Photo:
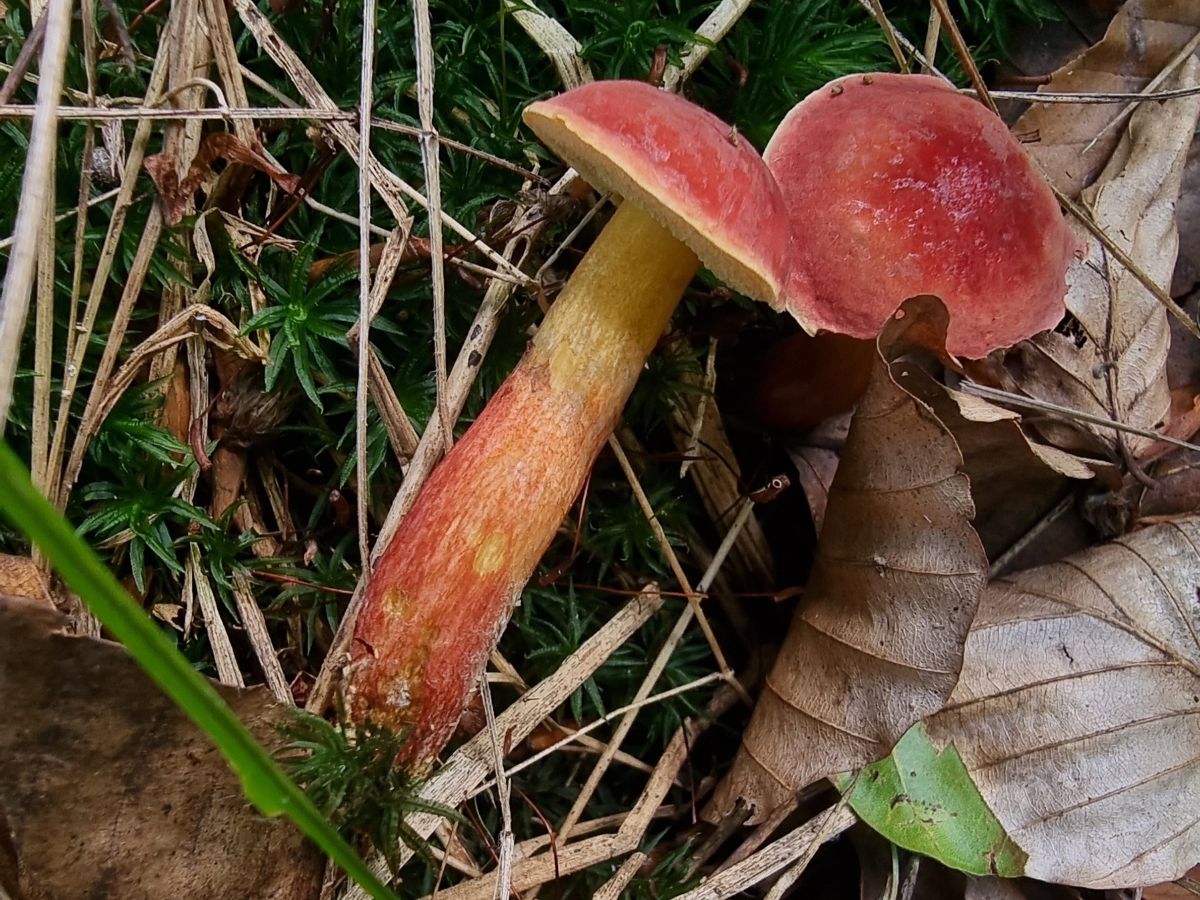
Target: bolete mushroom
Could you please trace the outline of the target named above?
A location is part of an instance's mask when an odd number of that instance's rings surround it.
[[[975,100],[931,77],[876,74],[840,78],[806,98],[784,118],[763,155],[781,186],[790,211],[794,241],[794,279],[789,283],[788,308],[806,329],[873,339],[905,299],[926,293],[940,297],[949,311],[948,351],[975,359],[1057,324],[1064,311],[1065,271],[1077,247],[1051,191],[1004,123]],[[815,756],[806,742],[814,720],[779,686],[797,682],[796,674],[811,671],[812,659],[802,658],[809,622],[797,617],[776,659],[729,774],[715,792],[709,818],[725,816],[740,799],[751,806],[758,822],[820,775],[796,762]],[[818,756],[828,775],[863,763],[824,748]],[[861,687],[841,671],[839,685],[847,697]],[[832,695],[828,702],[837,707],[846,697]]]
[[[841,77],[808,96],[785,117],[763,154],[781,187],[792,221],[794,258],[786,305],[807,332],[825,331],[872,339],[904,299],[926,293],[940,297],[951,313],[947,349],[953,354],[974,359],[1054,326],[1063,316],[1064,274],[1076,246],[1050,189],[1005,124],[977,101],[934,77],[882,73]]]
[[[693,104],[642,83],[601,81],[529,106],[524,118],[537,135],[596,187],[624,199],[550,310],[520,363],[429,479],[375,568],[356,628],[346,693],[349,716],[410,733],[400,764],[418,772],[427,769],[450,736],[519,595],[574,500],[676,304],[701,262],[737,290],[779,306],[788,273],[790,236],[780,188],[756,151],[732,128]]]

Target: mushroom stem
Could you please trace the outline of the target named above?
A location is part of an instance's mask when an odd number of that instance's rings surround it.
[[[351,717],[410,733],[400,765],[419,772],[428,768],[451,734],[518,597],[578,493],[606,437],[611,432],[647,358],[700,262],[692,251],[632,203],[622,205],[596,241],[553,306],[522,360],[458,443],[435,470],[376,566],[357,626],[346,695]]]

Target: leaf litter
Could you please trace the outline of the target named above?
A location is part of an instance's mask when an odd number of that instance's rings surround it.
[[[805,484],[821,536],[818,566],[758,716],[785,716],[747,734],[747,747],[718,796],[718,808],[734,791],[758,796],[760,815],[814,781],[883,758],[868,773],[890,767],[898,779],[915,746],[932,768],[958,760],[970,779],[948,801],[986,804],[992,821],[973,830],[984,856],[955,857],[940,844],[901,838],[904,827],[927,831],[929,806],[885,796],[884,805],[908,824],[875,823],[896,842],[975,871],[1018,873],[1017,853],[986,853],[1014,839],[1029,859],[1023,870],[1038,878],[1101,886],[1172,879],[1199,854],[1185,814],[1196,805],[1188,699],[1198,670],[1194,587],[1200,580],[1192,493],[1170,506],[1150,502],[1172,492],[1171,473],[1194,464],[1194,455],[1176,451],[1156,459],[1154,442],[1084,425],[1068,436],[1059,422],[1013,413],[954,388],[964,374],[918,334],[937,321],[936,307],[914,303],[881,343],[871,386],[842,449],[818,448]],[[1175,271],[1173,213],[1194,201],[1185,167],[1197,105],[1185,98],[1140,105],[1128,124],[1112,125],[1124,104],[1037,105],[1015,129],[1038,137],[1028,148],[1072,194],[1079,189],[1101,225],[1163,285]],[[1048,363],[1010,375],[1006,386],[1151,429],[1187,428],[1199,379],[1170,377],[1167,366],[1182,353],[1156,300],[1092,246],[1091,268],[1078,267],[1071,308],[1080,327],[1069,335],[1043,335]],[[1111,481],[1128,466],[1153,462],[1157,487],[1139,486],[1146,515],[1185,517],[984,588],[988,563],[1022,542],[1097,473]],[[1191,3],[1129,0],[1099,46],[1054,76],[1049,90],[1137,90],[1171,87],[1160,75],[1200,27]],[[647,785],[643,800],[612,840],[583,838],[556,849],[529,842],[514,884],[533,888],[559,875],[633,852],[687,757],[694,732],[686,722]],[[227,134],[206,139],[182,182],[170,163],[148,159],[170,222],[185,213],[196,191],[211,183],[217,157],[255,169],[289,192],[301,183],[249,143]],[[506,741],[541,724],[578,684],[558,674],[531,692],[528,710],[518,701],[497,719]],[[747,863],[803,867],[814,848],[851,821],[839,811],[836,829],[808,823],[750,855]],[[459,803],[489,772],[482,733],[430,783],[438,798]],[[0,834],[0,887],[19,895],[12,814],[7,798]],[[717,876],[701,896],[729,896],[753,882]],[[563,60],[586,74],[577,43],[566,31]],[[461,886],[456,896],[492,896],[487,876]],[[279,42],[271,27],[240,4],[261,39]],[[331,106],[314,79],[301,90],[317,106]],[[387,200],[397,203],[398,189],[372,159]],[[1195,61],[1179,66],[1178,84],[1196,83]],[[967,894],[992,897],[981,880],[968,883]],[[722,3],[720,16],[735,22],[739,3]],[[273,715],[264,699],[246,715]],[[288,848],[275,861],[310,858]],[[771,769],[747,776],[762,755]],[[338,122],[338,135],[352,145],[352,131]],[[173,420],[177,434],[189,417],[186,409]],[[851,801],[864,819],[875,822],[862,802]],[[926,733],[934,746],[910,743]],[[712,428],[723,426],[714,402]],[[252,839],[238,854],[258,852]]]

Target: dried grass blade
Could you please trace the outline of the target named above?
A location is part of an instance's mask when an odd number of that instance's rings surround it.
[[[71,0],[50,0],[45,11],[46,30],[39,70],[41,74],[38,90],[38,113],[34,118],[16,220],[16,242],[10,256],[0,296],[0,437],[4,432],[10,407],[23,330],[30,298],[39,244],[42,239],[46,205],[49,201],[57,138],[57,106],[61,92],[71,25]]]

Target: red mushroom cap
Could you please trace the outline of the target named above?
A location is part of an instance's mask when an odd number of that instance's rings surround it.
[[[791,239],[784,201],[778,185],[756,150],[728,124],[694,104],[640,81],[601,81],[580,86],[548,100],[529,105],[523,119],[544,143],[579,171],[591,185],[635,203],[687,244],[719,278],[743,293],[781,308],[789,264]]]
[[[787,114],[763,155],[780,184],[792,219],[794,258],[786,305],[808,332],[823,330],[872,339],[904,299],[924,293],[940,296],[951,315],[947,350],[974,359],[1054,326],[1063,315],[1064,274],[1076,247],[1049,187],[1003,122],[973,99],[930,76],[877,74],[842,77],[810,95]]]

